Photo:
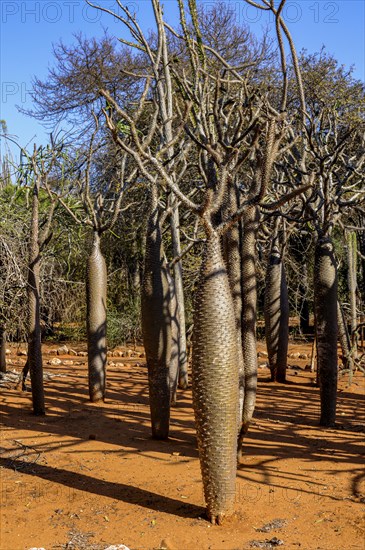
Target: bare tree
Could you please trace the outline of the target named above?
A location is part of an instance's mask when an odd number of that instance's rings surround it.
[[[61,196],[57,197],[60,202],[75,222],[92,228],[93,235],[91,249],[87,261],[86,279],[87,313],[88,367],[90,401],[95,402],[104,400],[105,394],[107,350],[106,340],[107,300],[107,270],[105,260],[100,247],[100,241],[102,234],[113,228],[122,210],[122,201],[125,191],[136,176],[136,169],[130,169],[126,157],[117,152],[114,161],[114,165],[110,171],[107,163],[103,162],[103,141],[97,140],[99,128],[98,118],[94,115],[95,126],[88,147],[77,163],[71,157],[70,178],[78,172],[78,178],[71,183],[78,190],[85,216],[81,217],[79,212],[73,208],[71,203]]]
[[[303,124],[304,132],[302,146],[295,149],[287,164],[286,174],[291,179],[296,170],[296,182],[311,179],[313,183],[314,192],[306,205],[303,218],[308,221],[315,235],[314,288],[315,324],[317,348],[317,356],[321,403],[321,411],[320,424],[327,426],[335,423],[337,387],[337,349],[338,327],[337,302],[338,298],[338,283],[337,262],[333,240],[334,231],[338,226],[345,228],[351,218],[362,206],[364,200],[362,167],[365,161],[364,150],[364,122],[354,113],[352,105],[347,103],[347,91],[352,88],[359,96],[359,102],[364,101],[363,91],[350,81],[346,88],[341,70],[334,65],[331,59],[324,58],[324,62],[316,60],[303,61],[303,80],[309,88],[315,81],[314,75],[319,71],[330,76],[324,89],[312,90],[307,96],[313,101],[308,101]]]
[[[41,301],[40,294],[40,265],[42,252],[52,237],[52,222],[57,202],[49,191],[49,180],[58,161],[62,146],[57,145],[53,142],[45,148],[35,146],[31,155],[22,150],[24,162],[21,164],[19,177],[22,185],[29,186],[31,197],[31,219],[29,231],[27,289],[28,297],[28,356],[27,361],[31,379],[33,408],[34,415],[45,415],[45,409],[41,339],[40,306]],[[45,214],[40,212],[41,191],[46,192],[46,200],[48,204],[48,208]]]

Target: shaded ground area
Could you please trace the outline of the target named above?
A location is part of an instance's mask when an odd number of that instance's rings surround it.
[[[16,354],[16,347],[8,357],[10,374],[6,388],[1,388],[2,421],[0,466],[1,478],[1,550],[26,550],[30,548],[101,550],[112,544],[124,544],[131,549],[212,550],[262,548],[361,550],[365,548],[364,505],[365,501],[364,452],[365,413],[364,408],[364,376],[357,374],[350,389],[346,376],[341,377],[338,406],[338,423],[334,429],[318,428],[319,408],[318,390],[314,385],[315,374],[304,369],[309,363],[310,347],[292,343],[289,350],[289,379],[286,385],[269,383],[264,354],[260,354],[259,391],[254,423],[245,444],[245,452],[237,474],[236,514],[221,527],[210,525],[204,518],[204,506],[200,473],[195,440],[190,390],[180,392],[177,406],[172,410],[171,437],[166,443],[150,439],[145,359],[125,349],[116,357],[110,357],[108,369],[107,400],[103,405],[88,404],[86,356],[53,355],[49,346],[45,346],[44,365],[46,373],[47,417],[39,418],[31,416],[30,394],[15,388],[16,375],[26,358]],[[75,346],[75,352],[85,349]]]

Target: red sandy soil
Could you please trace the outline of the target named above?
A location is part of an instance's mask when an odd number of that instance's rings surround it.
[[[113,544],[124,544],[131,549],[206,550],[273,548],[282,544],[284,549],[319,550],[363,550],[365,546],[364,498],[364,375],[358,372],[349,388],[347,374],[340,378],[337,425],[332,430],[318,427],[319,409],[318,389],[314,384],[315,374],[304,369],[309,362],[310,346],[293,343],[288,351],[290,368],[287,384],[270,384],[264,356],[260,358],[258,400],[254,422],[245,443],[244,455],[237,472],[236,513],[221,526],[211,526],[204,517],[204,505],[199,464],[197,453],[190,390],[180,391],[177,405],[172,411],[170,440],[164,442],[152,440],[150,436],[146,367],[144,357],[109,357],[107,398],[104,404],[88,403],[86,356],[59,355],[60,365],[47,364],[54,356],[49,353],[56,345],[43,347],[46,378],[47,417],[32,417],[30,392],[21,392],[11,380],[1,390],[3,426],[1,436],[1,550],[27,550],[32,547],[51,549],[102,550]],[[19,371],[26,358],[17,355],[15,346],[8,357],[8,371]],[[86,349],[79,345],[76,350]]]

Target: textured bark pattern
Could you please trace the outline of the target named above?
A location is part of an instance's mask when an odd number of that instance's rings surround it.
[[[337,338],[338,334],[337,313],[337,271],[332,242],[329,238],[322,238],[317,243],[315,253],[314,278],[314,298],[316,323],[317,357],[318,372],[320,389],[321,411],[320,424],[324,426],[330,426],[335,423],[337,390]]]
[[[238,221],[224,236],[223,240],[224,246],[224,254],[234,306],[237,335],[237,358],[239,377],[239,422],[238,431],[240,431],[243,408],[244,396],[244,387],[245,383],[242,338],[242,278],[241,247],[240,224]],[[222,216],[228,217],[236,212],[238,208],[238,204],[235,187],[231,186],[226,203],[226,208]]]
[[[157,207],[150,216],[147,227],[145,265],[142,289],[142,324],[143,338],[148,368],[149,394],[152,432],[154,438],[167,439],[169,431],[170,407],[170,387],[169,372],[171,353],[170,290],[166,264],[163,253],[162,238],[159,216]]]
[[[192,366],[192,378],[193,398],[199,453],[208,518],[214,523],[220,523],[224,516],[232,513],[235,499],[236,458],[237,440],[238,406],[237,337],[233,302],[226,269],[222,256],[219,236],[214,234],[207,239],[195,301]]]
[[[105,399],[106,362],[107,358],[106,339],[106,315],[107,273],[105,261],[100,249],[100,237],[95,233],[92,247],[92,251],[87,262],[87,323],[88,357],[89,393],[91,402],[97,402]]]
[[[6,373],[6,333],[4,328],[0,326],[0,372]]]
[[[242,416],[242,423],[241,434],[239,440],[239,452],[241,446],[242,440],[248,429],[253,415],[256,400],[257,380],[257,364],[256,331],[257,295],[256,280],[256,245],[259,215],[258,210],[256,206],[251,206],[246,209],[243,219],[242,262],[242,341],[244,360],[244,373],[245,381],[244,402]]]
[[[285,382],[287,363],[289,310],[288,295],[284,266],[279,252],[277,247],[273,247],[269,259],[266,276],[265,287],[265,332],[271,378],[272,381]]]

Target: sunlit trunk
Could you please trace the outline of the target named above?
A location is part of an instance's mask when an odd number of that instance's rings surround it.
[[[175,326],[176,330],[175,336],[177,344],[179,370],[179,384],[181,388],[186,389],[188,385],[188,364],[187,349],[186,334],[185,311],[185,304],[183,287],[182,268],[182,260],[176,261],[173,268],[174,272],[174,284],[175,288],[177,309],[175,318],[176,322]],[[179,210],[177,204],[174,204],[170,221],[171,234],[173,253],[174,258],[181,255],[180,232]]]
[[[351,355],[351,343],[350,336],[348,331],[347,324],[344,312],[342,306],[338,301],[337,306],[338,335],[338,338],[341,346],[342,358],[344,369],[353,369],[353,361]]]
[[[169,306],[171,325],[171,353],[169,365],[169,377],[170,399],[171,405],[175,405],[177,398],[177,388],[179,376],[180,356],[179,334],[180,330],[179,319],[179,312],[176,294],[175,280],[171,275],[166,265],[166,271],[169,284],[169,288],[170,302]]]
[[[197,290],[195,295],[192,370],[193,403],[194,407],[200,461],[208,516],[212,523],[220,523],[225,516],[233,512],[235,497],[237,430],[239,415],[238,393],[237,336],[234,306],[226,268],[222,256],[220,238],[214,233],[207,237]]]
[[[97,231],[94,232],[91,254],[88,258],[87,265],[86,290],[87,292],[87,330],[88,352],[88,367],[89,389],[90,401],[95,402],[104,400],[105,396],[106,372],[107,351],[106,340],[106,329],[107,307],[106,299],[107,291],[107,273],[105,261],[100,249],[100,237]]]
[[[242,338],[244,369],[244,400],[242,416],[242,424],[241,433],[239,439],[239,455],[243,438],[247,432],[254,412],[256,400],[257,380],[257,357],[256,334],[257,298],[256,267],[256,247],[259,213],[256,206],[250,206],[246,208],[243,218],[242,261]]]
[[[353,357],[356,357],[357,353],[357,335],[356,331],[357,325],[357,312],[356,301],[357,279],[357,241],[356,232],[348,232],[347,237],[348,282],[349,295],[350,311],[351,333],[351,344]]]
[[[240,232],[241,226],[239,221],[224,234],[223,241],[223,249],[234,306],[237,336],[237,366],[239,374],[239,405],[240,417],[238,429],[240,433],[244,399],[244,389],[245,383],[242,338],[242,268],[241,253],[242,245]],[[228,193],[226,204],[223,214],[227,219],[237,211],[238,207],[238,202],[235,187],[231,186]]]

